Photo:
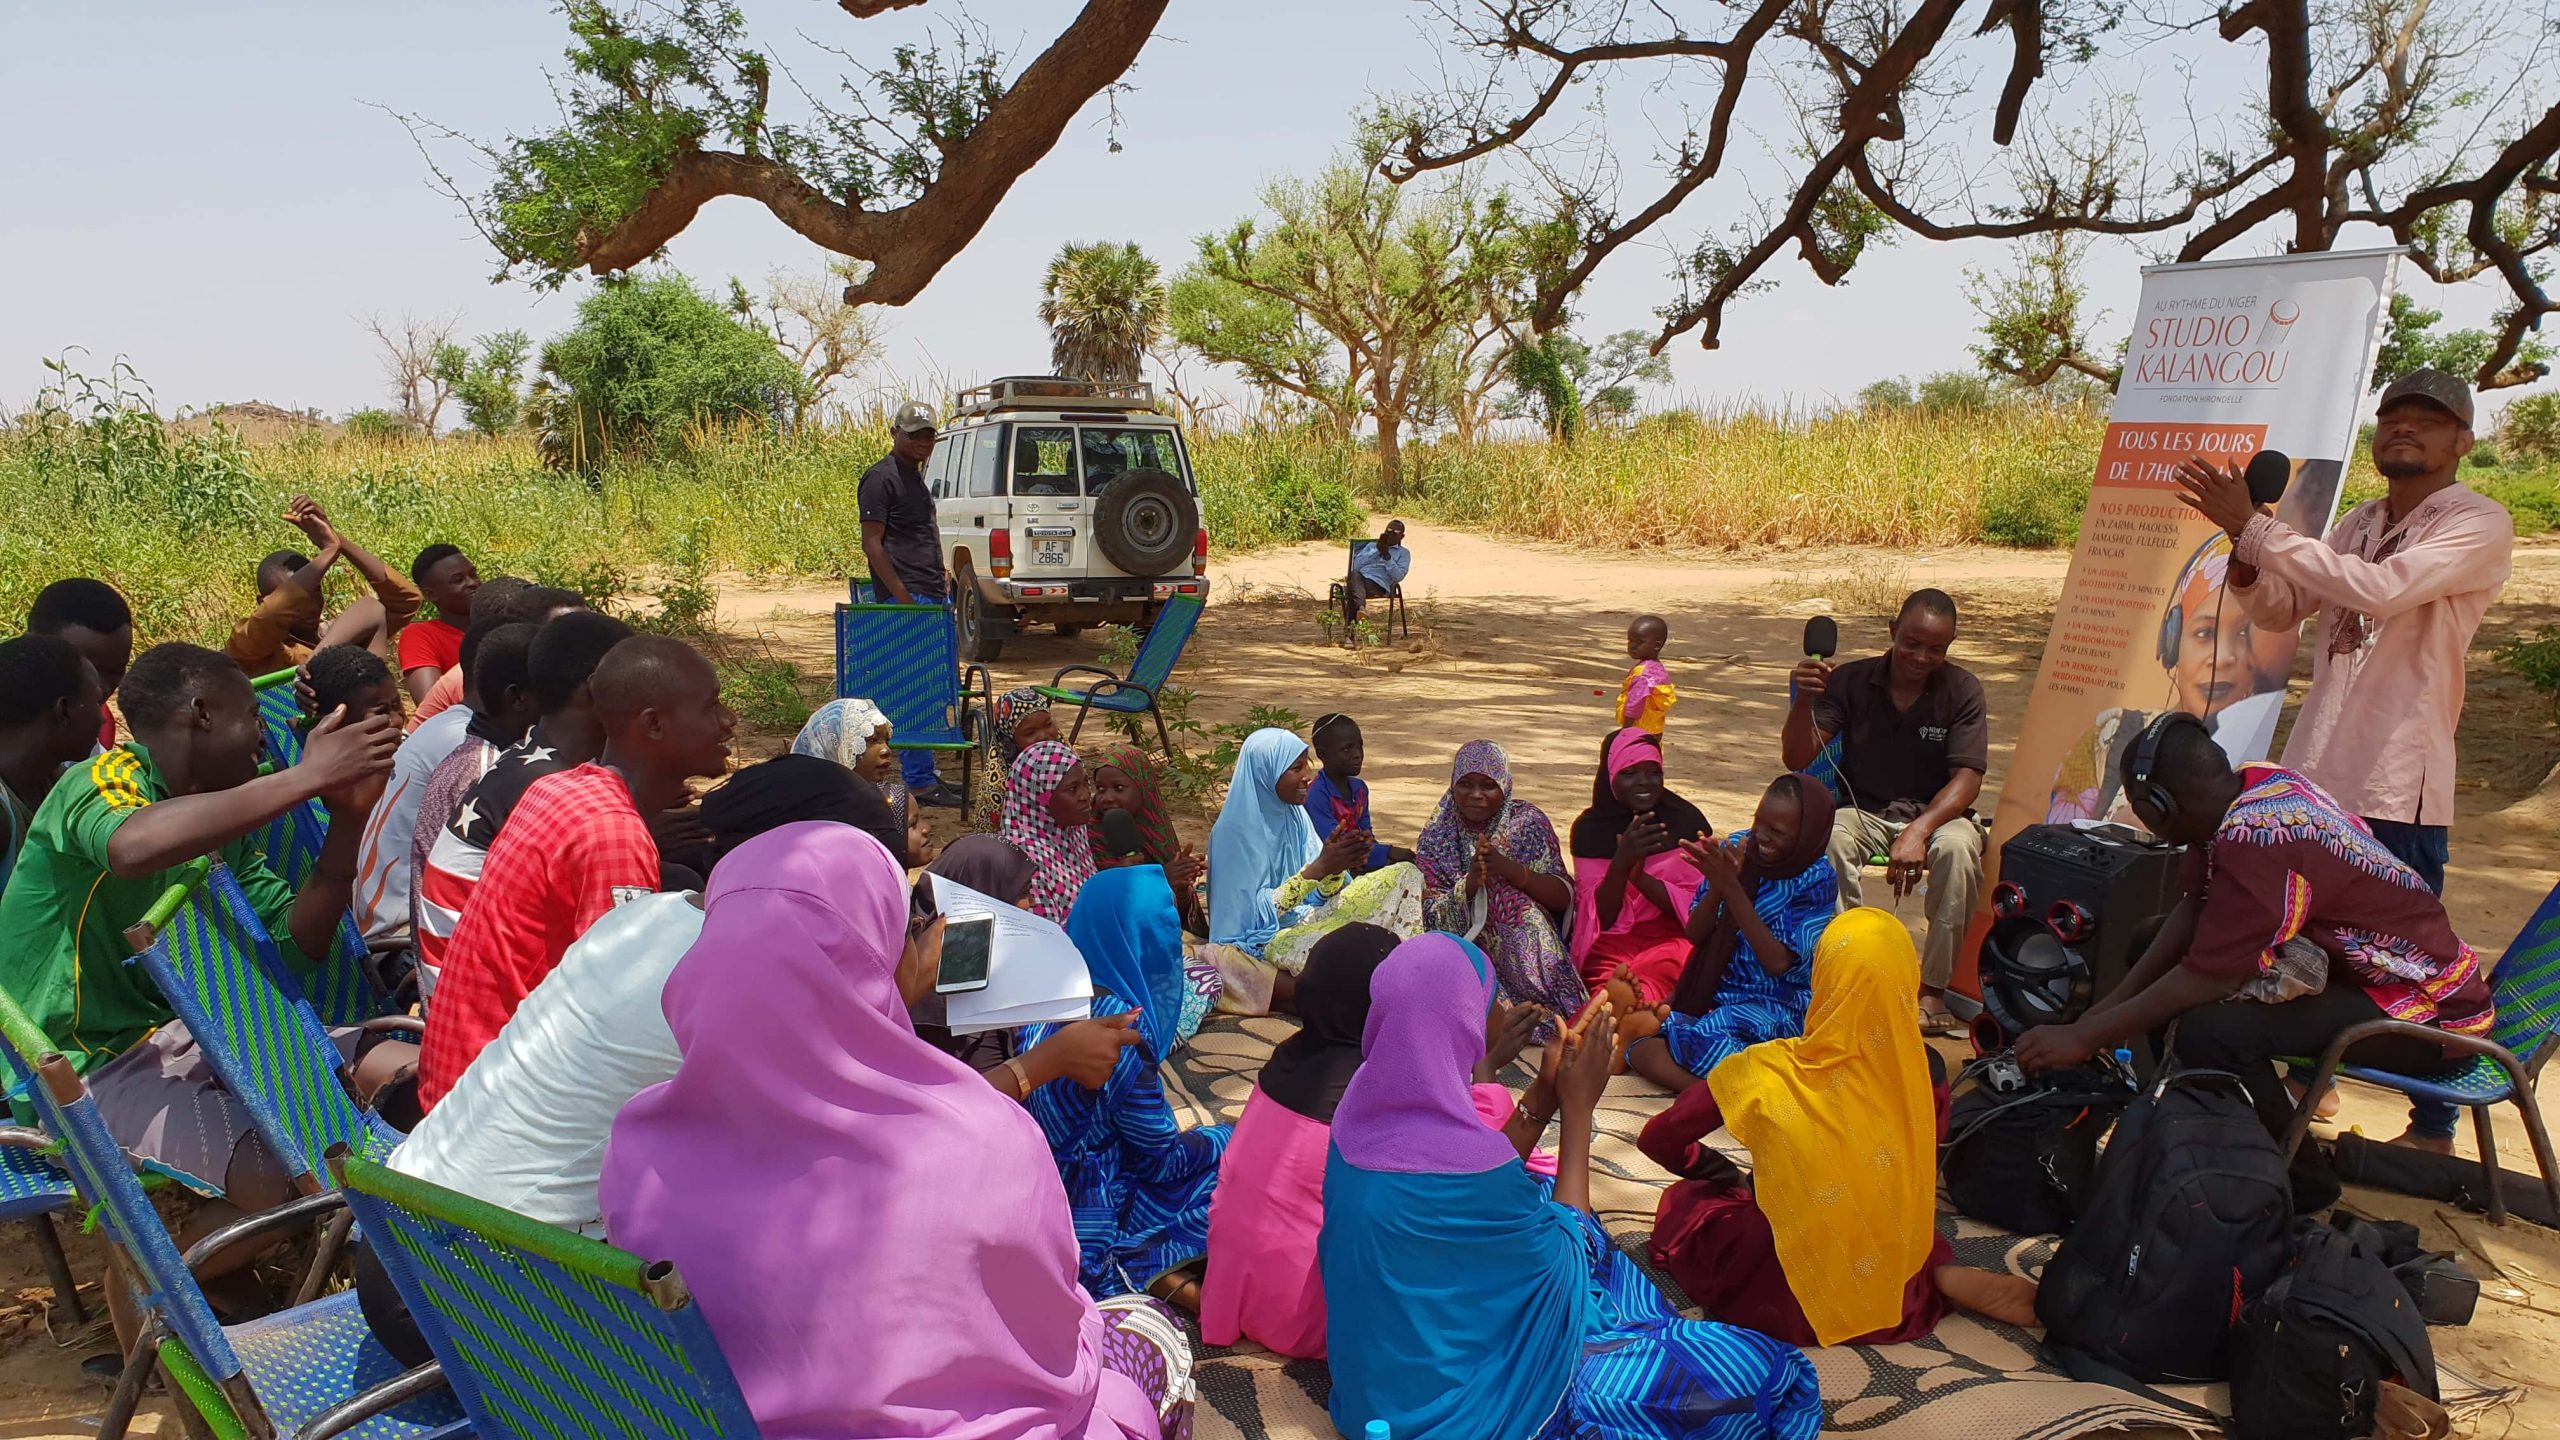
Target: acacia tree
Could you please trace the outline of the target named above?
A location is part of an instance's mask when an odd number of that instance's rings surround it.
[[[458,372],[470,358],[453,340],[460,318],[450,314],[421,317],[404,311],[395,318],[375,312],[364,317],[362,323],[375,342],[382,368],[405,426],[415,433],[433,436]]]
[[[1612,333],[1595,349],[1564,330],[1556,330],[1520,343],[1509,354],[1506,373],[1511,389],[1502,413],[1538,419],[1553,440],[1568,442],[1578,437],[1587,422],[1619,423],[1631,416],[1639,398],[1638,385],[1667,385],[1673,377],[1669,361],[1650,350],[1646,332],[1633,330]]]
[[[1389,177],[1405,179],[1509,151],[1557,191],[1579,241],[1570,261],[1541,272],[1531,326],[1549,331],[1591,273],[1622,248],[1665,232],[1683,206],[1726,177],[1739,221],[1679,250],[1656,348],[1687,332],[1713,349],[1729,306],[1772,281],[1771,268],[1792,252],[1826,285],[1845,282],[1868,247],[1905,233],[1935,240],[2016,239],[2054,234],[2156,237],[2188,261],[2272,238],[2299,252],[2387,238],[2417,247],[2416,264],[2439,283],[2493,274],[2510,294],[2474,376],[2484,386],[2519,383],[2537,372],[2518,360],[2527,334],[2554,308],[2545,277],[2560,212],[2560,105],[2553,105],[2552,34],[2538,10],[2489,0],[2242,0],[2216,12],[2194,0],[1997,0],[1977,10],[1959,1],[1739,0],[1711,27],[1669,7],[1626,0],[1425,0],[1469,58],[1446,89],[1393,102],[1377,119]],[[1652,119],[1665,101],[1683,108],[1649,196],[1622,204],[1605,128],[1610,83],[1641,84]],[[2264,80],[2255,96],[2142,95],[2142,85],[2199,58],[2253,68]],[[1795,128],[1756,163],[1735,159],[1734,129],[1747,93],[1791,111]],[[1559,104],[1582,85],[1592,105]]]
[[[820,409],[839,380],[878,362],[885,352],[885,340],[874,309],[846,302],[844,295],[863,280],[868,267],[858,261],[838,260],[816,272],[770,269],[762,293],[751,293],[736,276],[730,279],[729,309],[768,336],[801,377],[788,417],[795,428]]]
[[[2088,298],[2082,272],[2089,242],[2086,236],[2056,230],[2019,243],[2011,270],[1995,276],[1979,269],[1967,269],[1968,299],[1981,318],[1982,343],[1969,347],[1983,369],[2027,387],[2043,387],[2067,369],[2113,389],[2121,375],[2121,362],[2101,359],[2094,353],[2088,329],[2107,320],[2103,311],[2092,319],[2082,316]]]
[[[1481,195],[1467,177],[1437,190],[1407,190],[1384,181],[1367,165],[1342,161],[1311,181],[1281,180],[1264,190],[1267,219],[1246,219],[1224,234],[1201,237],[1198,258],[1177,282],[1176,336],[1212,360],[1237,365],[1256,383],[1306,397],[1346,428],[1363,414],[1376,426],[1383,489],[1391,496],[1401,492],[1401,428],[1428,396],[1434,358],[1481,312],[1487,292],[1502,289],[1523,262],[1507,196]]]
[[[418,117],[401,116],[423,145],[455,140],[473,149],[487,173],[485,184],[467,188],[430,158],[437,179],[501,256],[504,272],[554,287],[582,266],[599,275],[628,269],[656,255],[715,197],[752,199],[813,244],[873,266],[844,292],[845,303],[904,304],[980,230],[1017,178],[1046,155],[1084,104],[1120,83],[1150,36],[1167,0],[1089,0],[1043,52],[1018,70],[980,33],[956,23],[941,43],[894,46],[883,64],[831,50],[849,69],[829,94],[798,85],[798,119],[777,119],[770,101],[777,65],[747,42],[745,21],[731,0],[670,0],[625,9],[601,0],[562,0],[573,42],[556,86],[562,123],[540,133],[479,142]],[[928,0],[837,0],[855,21],[926,4]]]
[[[1047,268],[1038,315],[1051,332],[1053,369],[1061,376],[1104,381],[1138,380],[1145,357],[1164,334],[1168,312],[1167,292],[1158,267],[1134,242],[1065,244]]]

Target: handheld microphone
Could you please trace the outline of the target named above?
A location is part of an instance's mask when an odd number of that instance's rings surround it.
[[[1808,619],[1804,628],[1803,649],[1807,656],[1828,659],[1839,650],[1839,635],[1837,621],[1830,615],[1817,615]]]
[[[1102,812],[1098,820],[1106,853],[1115,859],[1143,853],[1144,841],[1135,816],[1128,811],[1115,809]]]
[[[2285,492],[2292,474],[2292,462],[2284,453],[2262,448],[2251,457],[2246,469],[2246,483],[2253,505],[2270,505],[2279,501]]]

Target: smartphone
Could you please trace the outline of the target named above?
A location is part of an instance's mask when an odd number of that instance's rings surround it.
[[[982,915],[948,918],[944,929],[935,994],[949,994],[982,990],[989,984],[994,916]]]

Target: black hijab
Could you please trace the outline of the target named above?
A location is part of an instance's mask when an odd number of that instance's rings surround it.
[[[1752,847],[1743,848],[1739,881],[1755,899],[1762,882],[1793,879],[1818,864],[1827,864],[1837,801],[1821,781],[1807,774],[1792,773],[1773,781],[1768,793],[1791,792],[1799,807],[1800,819],[1793,846],[1775,862],[1764,865]],[[1721,982],[1740,946],[1738,920],[1722,903],[1711,896],[1699,904],[1715,908],[1706,938],[1696,944],[1669,1000],[1675,1013],[1700,1016],[1713,1007]]]
[[[805,821],[833,821],[854,826],[880,841],[902,867],[908,864],[906,832],[875,785],[834,762],[806,754],[784,754],[741,769],[702,798],[700,820],[712,836],[708,859],[712,865],[744,841],[786,824]]]
[[[1364,923],[1349,923],[1323,936],[1312,948],[1298,984],[1295,1003],[1303,1022],[1300,1030],[1275,1048],[1258,1077],[1260,1087],[1272,1100],[1309,1119],[1328,1125],[1362,1058],[1362,1037],[1371,1006],[1370,976],[1401,942],[1392,931]]]
[[[1622,731],[1615,728],[1602,738],[1590,807],[1574,821],[1569,834],[1569,854],[1577,859],[1613,859],[1620,837],[1637,816],[1616,796],[1610,778],[1609,751]],[[1667,776],[1663,792],[1652,816],[1668,830],[1673,840],[1710,838],[1714,831],[1699,807],[1668,789]]]

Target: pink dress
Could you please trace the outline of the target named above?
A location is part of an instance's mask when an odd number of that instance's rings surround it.
[[[1209,1257],[1200,1313],[1203,1338],[1210,1345],[1231,1346],[1245,1340],[1294,1358],[1323,1359],[1326,1354],[1326,1308],[1316,1249],[1323,1222],[1322,1189],[1331,1129],[1268,1098],[1257,1086],[1236,1126],[1223,1159],[1209,1211]],[[1489,1082],[1470,1089],[1477,1113],[1495,1130],[1506,1124],[1516,1100],[1505,1086]],[[1544,1151],[1533,1151],[1527,1163],[1533,1173],[1553,1178],[1556,1160]]]

